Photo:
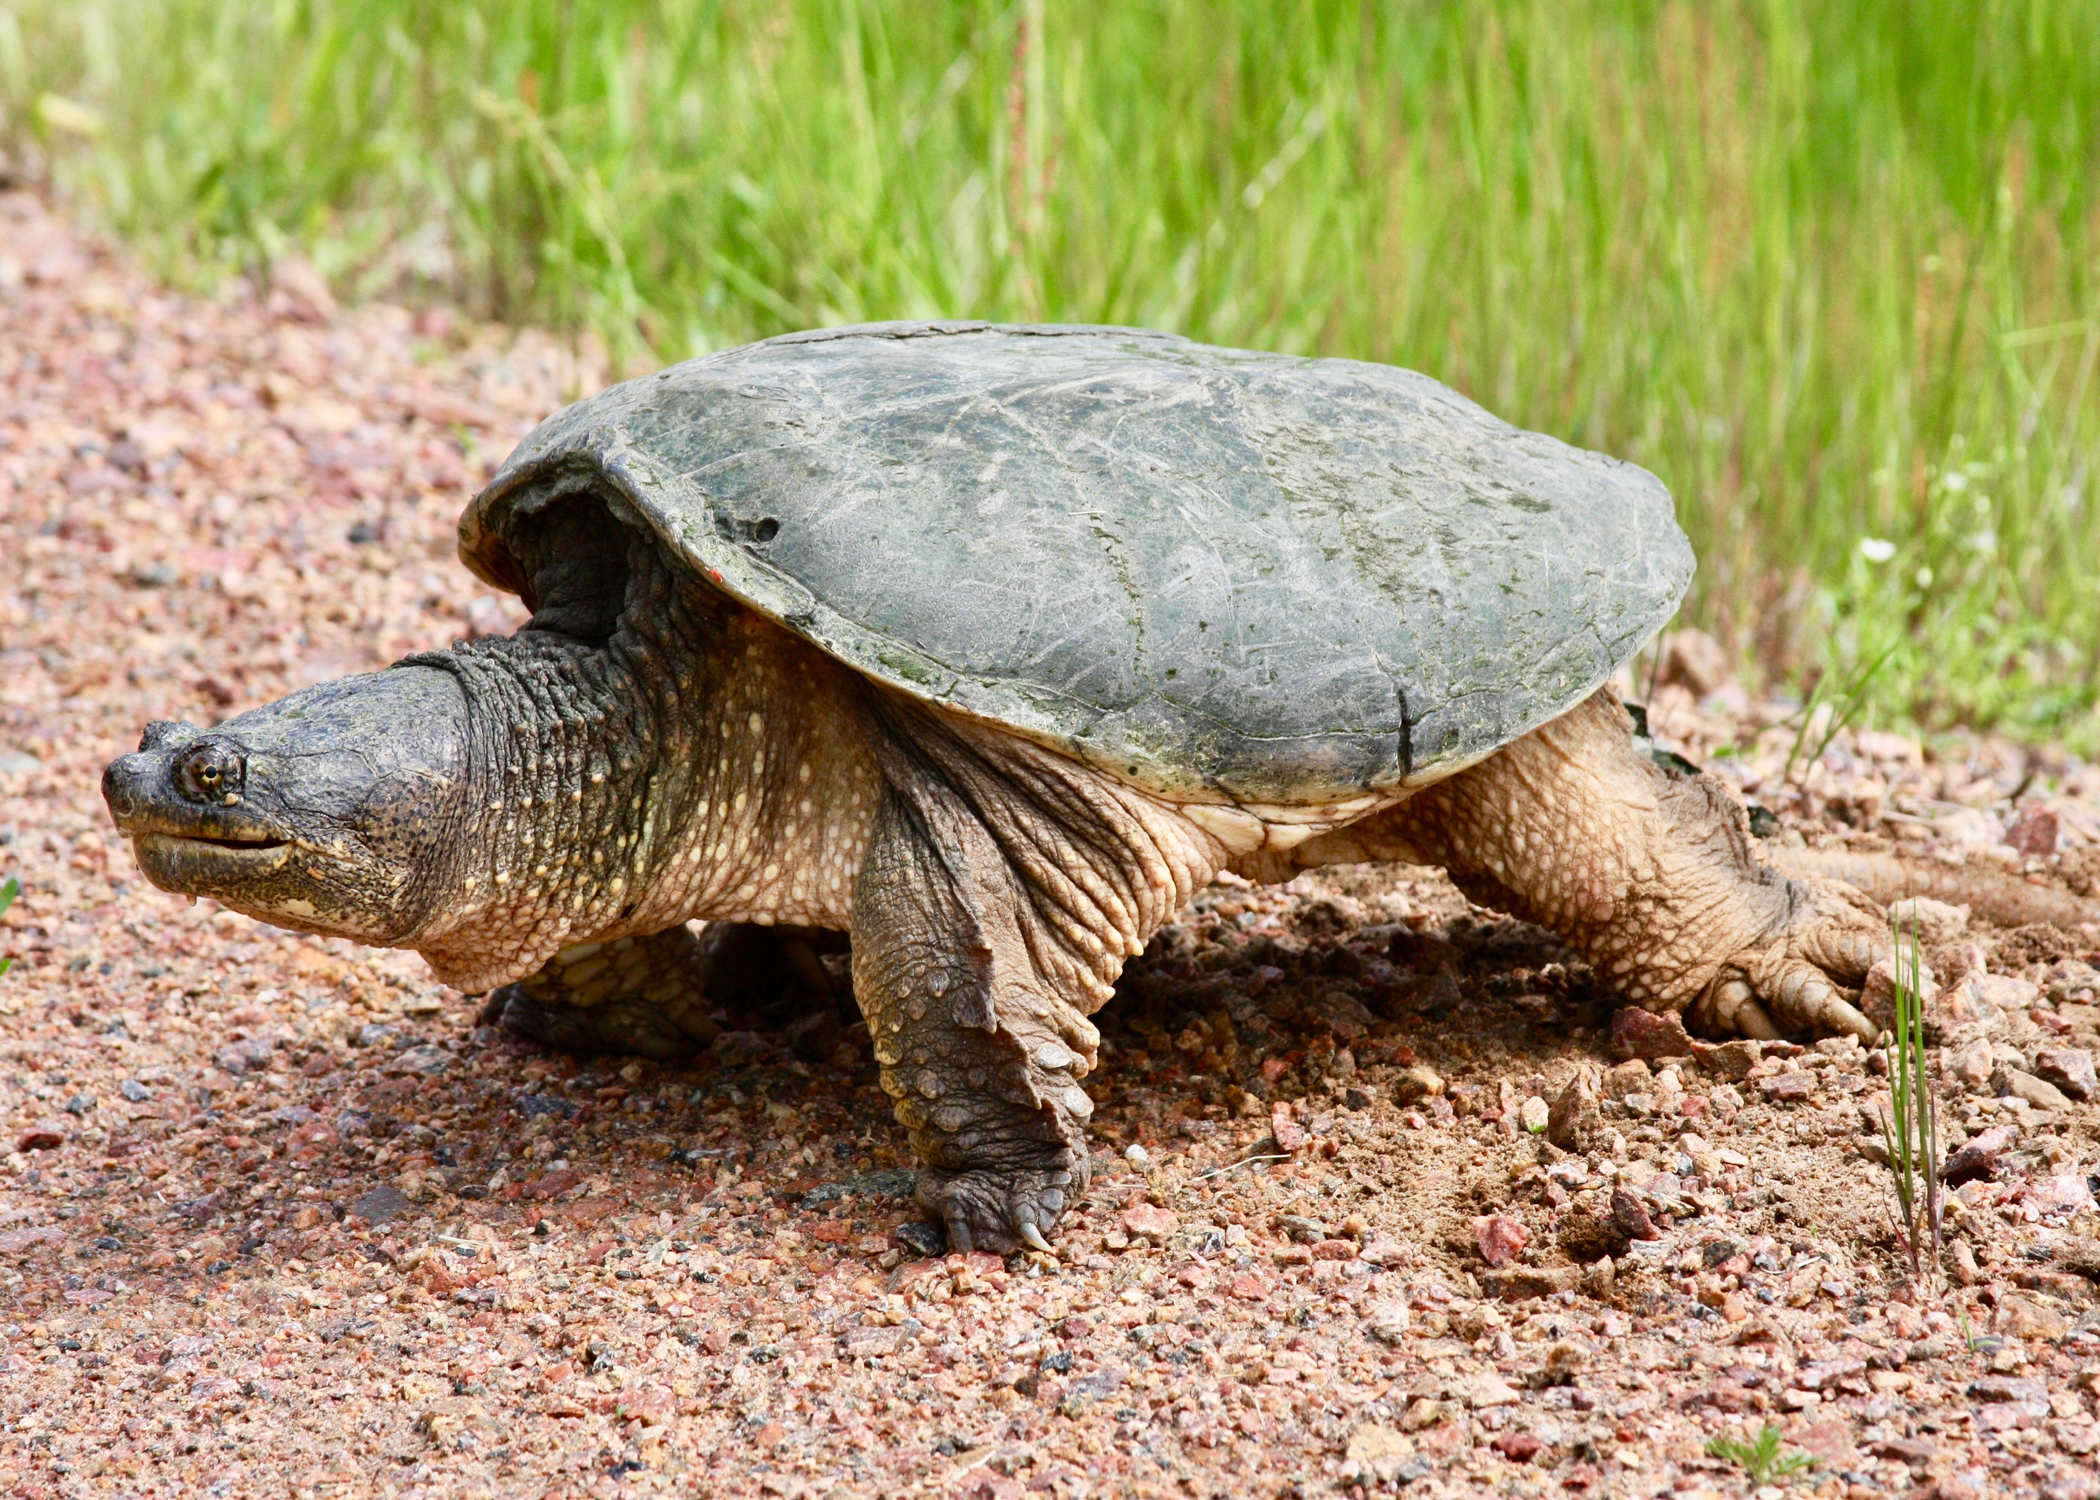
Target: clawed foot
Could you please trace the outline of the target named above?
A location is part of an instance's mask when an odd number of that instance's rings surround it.
[[[1857,992],[1871,966],[1892,952],[1885,920],[1870,901],[1849,887],[1833,882],[1792,881],[1788,913],[1763,943],[1733,955],[1703,995],[1686,1010],[1686,1020],[1696,1032],[1771,1040],[1787,1034],[1854,1035],[1869,1045],[1876,1041],[1881,1029],[1845,997],[1844,990]]]
[[[960,1172],[922,1169],[916,1194],[920,1204],[945,1230],[951,1251],[961,1253],[979,1250],[1002,1254],[1027,1247],[1049,1252],[1049,1234],[1067,1205],[1086,1188],[1084,1166],[1043,1169],[979,1169]]]

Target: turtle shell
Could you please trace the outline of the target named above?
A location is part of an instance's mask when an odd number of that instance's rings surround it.
[[[1150,331],[947,322],[869,325],[789,335],[698,359],[609,389],[553,415],[524,440],[461,518],[461,556],[481,578],[515,590],[519,576],[502,540],[514,516],[586,488],[656,534],[695,573],[888,688],[1032,736],[1145,789],[1193,800],[1304,806],[1396,791],[1450,774],[1582,700],[1672,615],[1695,566],[1664,485],[1642,468],[1512,427],[1429,377],[1385,365],[1221,349]]]

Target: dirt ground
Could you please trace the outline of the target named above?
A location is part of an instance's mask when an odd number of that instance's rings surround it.
[[[1915,1291],[1890,1233],[1891,1174],[1874,1160],[1880,1062],[1851,1045],[1715,1047],[1627,1023],[1547,935],[1473,909],[1430,870],[1357,867],[1267,890],[1215,885],[1134,964],[1103,1022],[1095,1184],[1049,1256],[939,1257],[909,1204],[909,1163],[853,1016],[788,1035],[778,1016],[729,1014],[715,1051],[684,1068],[555,1056],[475,1027],[476,1002],[433,983],[418,958],[284,933],[147,887],[100,807],[97,774],[154,717],[202,720],[519,618],[451,561],[454,515],[529,423],[604,377],[546,340],[383,307],[340,313],[307,277],[224,305],[169,296],[26,195],[0,198],[0,855],[24,893],[0,924],[0,1149],[0,1491],[28,1495],[1112,1495],[1539,1494],[2093,1495],[2100,1376],[2096,1187],[2100,936],[1929,913],[1929,956],[1946,987],[1930,1018],[1949,1146],[1960,1146],[1943,1278]],[[1752,702],[1685,636],[1651,704],[1659,741],[1724,774],[1779,820],[1768,836],[1969,861],[2100,894],[2100,771],[1986,739],[1843,732],[1786,786],[1790,706]],[[1813,1465],[1758,1483],[1704,1444],[1769,1425]]]

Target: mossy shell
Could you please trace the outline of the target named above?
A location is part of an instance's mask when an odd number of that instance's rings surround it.
[[[950,323],[880,324],[789,335],[685,363],[573,404],[532,431],[461,518],[461,556],[480,577],[515,590],[520,580],[502,539],[513,517],[586,487],[652,530],[697,574],[881,684],[1063,749],[1120,778],[1176,798],[1291,805],[1326,803],[1428,782],[1470,763],[1582,700],[1673,614],[1694,566],[1664,485],[1639,467],[1512,427],[1427,376],[1376,364],[1227,350],[1138,329]]]

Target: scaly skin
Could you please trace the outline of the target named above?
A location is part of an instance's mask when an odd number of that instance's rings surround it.
[[[1305,842],[1268,838],[1245,810],[1180,808],[996,728],[900,699],[669,565],[658,546],[579,499],[522,522],[516,545],[536,614],[526,630],[292,697],[207,731],[164,724],[104,775],[107,800],[153,879],[283,925],[420,949],[448,982],[498,990],[490,1016],[557,1046],[678,1057],[708,1039],[707,972],[686,920],[850,930],[854,985],[895,1110],[926,1165],[919,1196],[958,1248],[1040,1247],[1087,1180],[1084,1089],[1099,1038],[1086,1018],[1108,998],[1123,962],[1222,868],[1274,879],[1310,865],[1379,858],[1441,864],[1474,899],[1557,930],[1627,997],[1713,1032],[1873,1031],[1842,994],[1887,947],[1872,907],[1840,886],[1792,881],[1757,862],[1740,811],[1714,782],[1661,770],[1635,751],[1623,711],[1603,693],[1444,782]]]
[[[1870,965],[1890,952],[1887,930],[1873,904],[1841,884],[1790,879],[1757,860],[1743,811],[1714,780],[1661,768],[1633,747],[1631,722],[1611,692],[1601,690],[1588,701],[1400,806],[1302,846],[1296,856],[1305,865],[1378,857],[1443,866],[1470,899],[1556,931],[1627,999],[1648,1009],[1685,1012],[1688,1022],[1713,1034],[1773,1038],[1785,1032],[1851,1033],[1871,1042],[1879,1032],[1840,992],[1859,985]]]

